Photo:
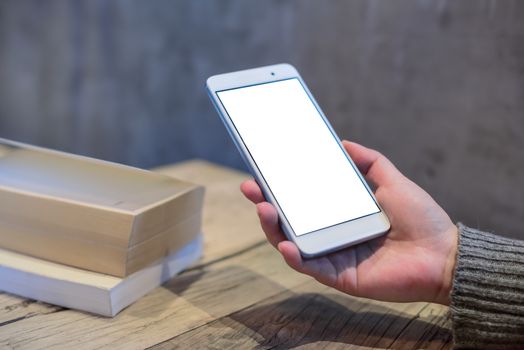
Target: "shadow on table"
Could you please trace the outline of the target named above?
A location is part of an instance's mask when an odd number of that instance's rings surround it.
[[[263,348],[288,348],[319,345],[318,342],[330,342],[329,346],[349,344],[370,347],[408,349],[451,347],[451,333],[446,326],[447,318],[441,309],[426,304],[431,310],[423,314],[430,314],[425,318],[407,312],[408,304],[401,304],[395,309],[380,303],[369,303],[364,300],[333,293],[306,293],[300,294],[287,289],[280,284],[258,273],[237,265],[210,271],[194,271],[168,282],[164,287],[178,297],[182,297],[216,319],[185,334],[171,339],[171,344],[183,344],[198,339],[204,339],[217,348],[243,344],[247,346],[258,345]],[[318,282],[312,280],[308,285],[313,286]],[[420,309],[411,305],[411,310]]]
[[[303,347],[308,344],[326,342],[338,344],[348,344],[378,348],[416,349],[425,348],[444,348],[451,345],[452,335],[445,325],[448,319],[442,315],[434,315],[427,319],[420,318],[379,304],[372,304],[353,298],[335,294],[326,294],[306,293],[287,296],[283,299],[275,302],[249,308],[233,314],[228,317],[230,321],[223,320],[231,329],[240,328],[248,327],[253,333],[252,335],[263,348],[286,348]]]

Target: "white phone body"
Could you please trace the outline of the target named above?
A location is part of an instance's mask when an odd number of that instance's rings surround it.
[[[389,231],[390,223],[366,182],[346,152],[337,136],[295,68],[287,63],[212,76],[207,81],[207,90],[225,126],[248,167],[261,188],[266,200],[274,205],[278,213],[280,225],[287,238],[295,243],[304,257],[317,257],[379,236]]]

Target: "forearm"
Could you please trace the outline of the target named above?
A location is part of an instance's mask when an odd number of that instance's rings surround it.
[[[524,345],[524,241],[513,240],[469,228],[459,223],[459,242],[451,298],[451,307],[455,348],[510,349],[514,349]]]

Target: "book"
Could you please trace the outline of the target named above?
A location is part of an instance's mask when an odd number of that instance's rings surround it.
[[[204,187],[157,173],[118,164],[0,139],[0,247],[28,255],[88,270],[120,277],[125,277],[176,251],[196,237],[201,228]]]
[[[202,255],[202,235],[200,234],[176,252],[124,278],[117,277],[89,271],[36,258],[0,248],[0,290],[28,298],[109,317],[113,317],[124,308],[192,264]]]

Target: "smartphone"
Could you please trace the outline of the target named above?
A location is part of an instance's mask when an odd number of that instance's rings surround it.
[[[287,238],[295,243],[304,257],[316,257],[377,237],[387,232],[390,227],[389,221],[366,182],[346,152],[330,124],[295,68],[287,63],[211,76],[206,82],[208,93],[223,122],[249,169],[262,190],[266,200],[274,205],[278,213],[280,225]]]

